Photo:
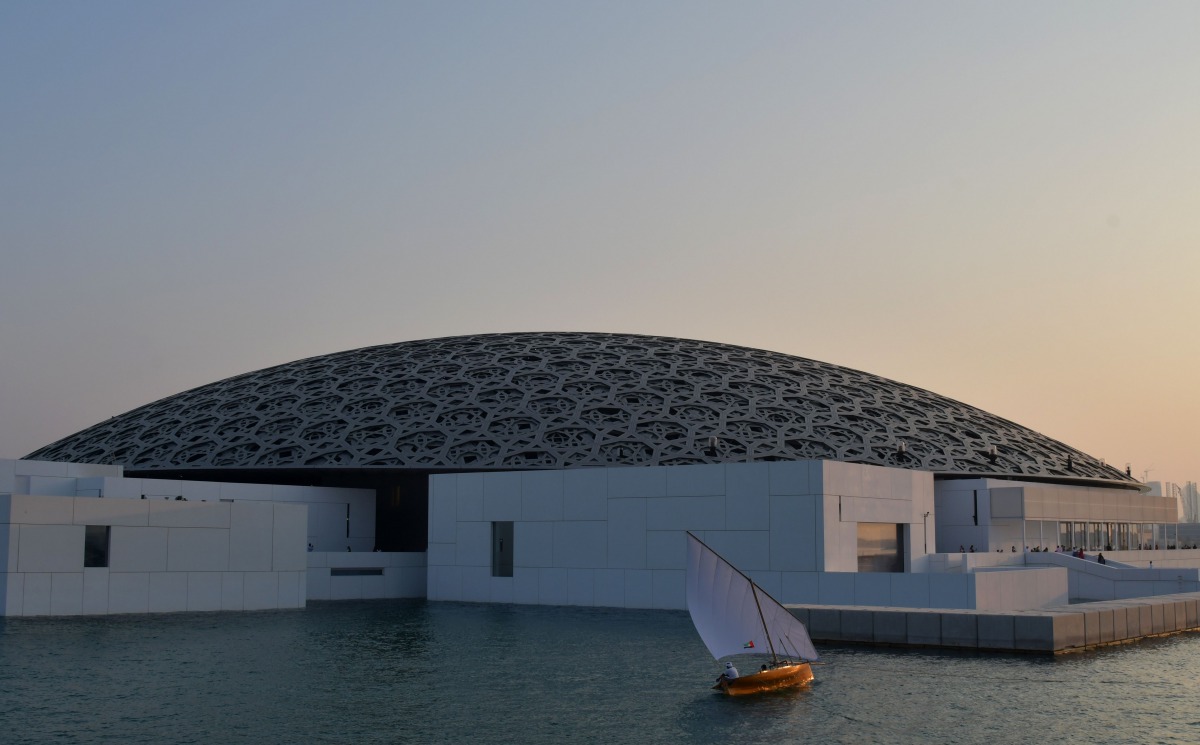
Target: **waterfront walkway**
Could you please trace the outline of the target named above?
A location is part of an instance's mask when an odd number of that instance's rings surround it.
[[[1148,637],[1200,629],[1200,591],[1179,594],[1072,604],[1025,611],[986,611],[928,608],[798,605],[787,605],[788,609],[807,626],[813,641],[860,643],[893,646],[935,647],[976,650],[1061,653],[1132,641]]]

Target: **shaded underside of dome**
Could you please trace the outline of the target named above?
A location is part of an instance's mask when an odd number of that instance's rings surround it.
[[[134,469],[301,467],[380,467],[434,469],[515,469],[626,465],[668,465],[817,458],[911,468],[947,474],[991,474],[1043,478],[1092,479],[1135,485],[1126,474],[1062,443],[1001,418],[925,390],[847,368],[778,353],[710,342],[623,334],[546,332],[475,335],[396,343],[311,358],[241,375],[174,395],[113,418],[29,454],[30,459],[121,464]]]

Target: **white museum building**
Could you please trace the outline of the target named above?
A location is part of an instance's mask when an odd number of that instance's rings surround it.
[[[310,600],[398,597],[451,601],[683,609],[686,531],[692,531],[785,604],[1008,610],[1200,589],[1200,553],[1176,546],[1177,500],[1152,495],[1128,473],[1012,422],[912,386],[813,360],[710,342],[618,334],[551,332],[483,335],[416,341],[333,354],[248,373],[150,403],[0,466],[0,615],[19,616],[301,608]],[[1055,551],[1059,546],[1106,553],[1106,566]]]

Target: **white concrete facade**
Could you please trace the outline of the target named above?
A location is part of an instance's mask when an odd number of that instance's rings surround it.
[[[306,543],[312,543],[314,551],[373,551],[375,536],[375,493],[369,489],[196,481],[179,479],[126,478],[120,466],[0,459],[0,494],[24,494],[38,496],[68,496],[190,502],[251,501],[300,503],[307,506],[308,523]]]
[[[869,602],[923,607],[944,602],[949,607],[974,607],[973,581],[944,574],[912,574],[927,568],[926,546],[934,547],[933,476],[927,472],[827,461],[776,462],[664,467],[606,468],[432,476],[430,485],[428,587],[429,599],[676,609],[684,607],[685,531],[691,530],[784,603]],[[904,573],[858,573],[858,523],[902,525]],[[513,577],[492,576],[491,523],[513,521]]]
[[[0,614],[9,616],[88,615],[185,611],[246,610],[303,607],[306,597],[304,536],[307,517],[303,506],[268,502],[188,502],[21,495],[0,495],[0,553],[4,566]],[[107,526],[111,532],[106,566],[85,567],[85,526]]]
[[[594,468],[431,475],[427,552],[374,553],[375,490],[124,478],[120,467],[0,459],[0,615],[90,614],[303,607],[306,601],[410,597],[462,601],[676,609],[684,607],[685,531],[691,530],[785,604],[1004,610],[1042,608],[1076,599],[1181,591],[1182,582],[1200,582],[1196,572],[1165,574],[1166,566],[1200,567],[1193,551],[1131,552],[1128,563],[1157,562],[1153,580],[1118,562],[1097,570],[1067,557],[1026,562],[1037,554],[987,552],[991,544],[1020,545],[1019,532],[1040,520],[1162,520],[1174,511],[1169,501],[1131,491],[976,479],[936,482],[929,472],[831,461],[789,461],[682,466]],[[876,529],[900,539],[892,554],[904,571],[880,571],[862,556]],[[107,566],[84,566],[87,526],[107,527]],[[492,551],[498,536],[508,536],[509,566],[498,565]],[[958,554],[957,545],[977,536],[978,554]]]
[[[1035,483],[987,478],[940,480],[935,485],[935,501],[938,524],[937,551],[949,553],[973,546],[978,553],[998,549],[1023,551],[1025,547],[1053,549],[1060,545],[1108,551],[1118,548],[1116,540],[1105,540],[1092,547],[1073,534],[1077,526],[1126,525],[1168,528],[1177,524],[1178,500],[1144,493],[1136,490]],[[1063,522],[1073,525],[1070,542],[1059,533]],[[1156,536],[1144,540],[1151,543],[1163,540]]]
[[[124,478],[120,467],[0,459],[0,615],[25,616],[301,608],[306,603],[310,578],[308,546],[353,547],[368,553],[374,541],[374,494],[372,490]],[[88,525],[108,528],[106,566],[85,566],[85,533]],[[417,585],[411,567],[396,574],[410,590]]]
[[[426,598],[426,552],[314,552],[308,554],[307,587],[309,600],[347,600],[397,598]]]

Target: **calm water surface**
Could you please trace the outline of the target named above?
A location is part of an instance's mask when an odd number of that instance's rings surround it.
[[[0,621],[0,743],[72,742],[491,743],[791,742],[866,743],[1199,743],[1200,737],[1200,634],[1186,634],[1093,652],[1057,657],[974,655],[825,646],[816,682],[805,690],[734,700],[707,689],[720,667],[708,657],[685,613],[389,601],[312,605],[305,611]]]

